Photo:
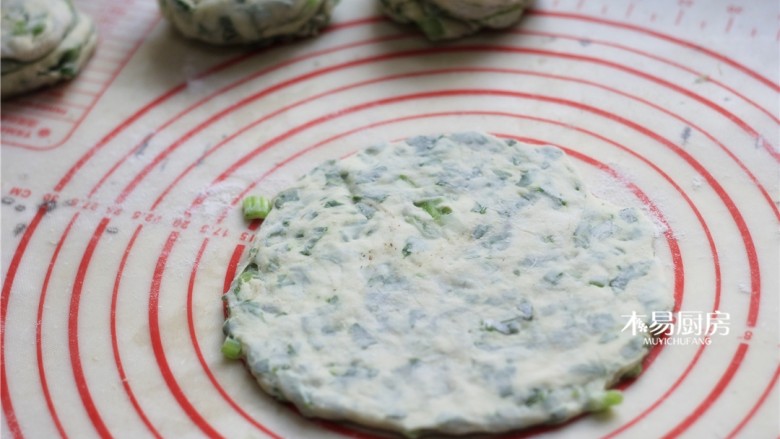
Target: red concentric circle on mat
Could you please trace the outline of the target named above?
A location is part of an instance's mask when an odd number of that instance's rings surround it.
[[[777,85],[728,57],[654,30],[580,14],[535,10],[520,30],[434,47],[373,15],[339,23],[317,40],[262,51],[270,59],[246,54],[210,69],[195,79],[209,85],[203,93],[184,83],[155,98],[81,155],[51,191],[58,201],[41,206],[22,235],[7,271],[2,294],[2,401],[6,424],[15,437],[137,434],[158,437],[183,435],[297,437],[327,436],[376,437],[372,433],[330,422],[308,420],[261,393],[241,364],[225,361],[220,354],[222,311],[219,299],[252,242],[257,224],[246,226],[237,213],[236,203],[249,192],[274,193],[325,158],[337,158],[375,142],[424,133],[476,129],[563,148],[583,172],[590,188],[605,198],[642,207],[654,217],[659,228],[658,253],[668,270],[678,309],[704,312],[730,312],[732,332],[708,345],[654,349],[641,379],[621,385],[627,396],[616,417],[608,422],[582,417],[563,426],[513,432],[506,437],[525,437],[540,433],[632,438],[650,425],[659,436],[707,432],[706,421],[730,412],[725,425],[731,436],[747,431],[777,382],[777,360],[752,344],[777,348],[776,334],[762,326],[778,298],[765,288],[778,278],[764,267],[777,258],[760,238],[766,224],[776,225],[780,214],[768,188],[774,187],[778,140],[766,127],[778,128],[774,104],[741,86],[745,78],[767,94],[779,92]],[[709,62],[721,62],[731,73],[699,88],[693,75]],[[654,43],[692,56],[673,58],[647,49]],[[712,98],[717,94],[730,96],[745,108],[744,114]]]

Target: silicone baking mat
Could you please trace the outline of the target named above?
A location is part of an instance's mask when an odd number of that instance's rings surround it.
[[[4,437],[373,437],[376,433],[307,418],[262,393],[240,363],[224,360],[220,352],[223,311],[220,298],[258,227],[244,222],[235,204],[247,193],[274,194],[315,164],[378,142],[419,134],[476,129],[565,148],[593,192],[606,199],[644,209],[658,224],[657,250],[676,298],[677,329],[689,318],[706,318],[719,311],[722,325],[705,343],[692,332],[671,337],[681,343],[654,348],[639,380],[623,383],[625,401],[608,414],[582,417],[561,426],[515,432],[500,437],[776,437],[778,433],[778,161],[780,8],[773,1],[633,0],[541,0],[514,29],[433,45],[411,29],[384,20],[375,1],[343,0],[336,10],[333,24],[318,38],[258,49],[215,48],[184,40],[160,19],[156,2],[136,0],[93,2],[76,1],[99,22],[101,39],[95,56],[81,76],[71,83],[2,103],[2,432]]]

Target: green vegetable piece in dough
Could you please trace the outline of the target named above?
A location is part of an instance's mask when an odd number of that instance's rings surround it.
[[[270,212],[272,208],[270,200],[263,196],[257,196],[253,195],[245,198],[242,203],[242,209],[244,217],[248,220],[257,219],[265,219]]]
[[[606,410],[612,407],[620,404],[623,400],[623,395],[621,391],[615,390],[607,390],[599,400],[595,400],[590,403],[588,408],[592,411],[601,411]]]
[[[233,338],[227,337],[223,343],[221,349],[221,351],[225,357],[232,360],[239,359],[242,355],[242,350],[241,343]]]
[[[413,205],[422,209],[431,216],[434,220],[439,221],[441,220],[443,215],[447,215],[452,213],[452,209],[447,206],[437,206],[443,201],[440,199],[432,199],[428,200],[413,201]]]

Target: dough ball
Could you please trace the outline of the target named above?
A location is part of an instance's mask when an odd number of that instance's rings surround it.
[[[507,28],[517,22],[533,0],[381,0],[384,13],[394,20],[400,23],[417,25],[430,40],[443,40],[459,38],[473,34],[484,28],[495,29]]]
[[[331,12],[339,0],[159,0],[160,7],[165,18],[186,37],[218,45],[243,44],[259,43],[282,37],[305,37],[313,35],[329,23]]]

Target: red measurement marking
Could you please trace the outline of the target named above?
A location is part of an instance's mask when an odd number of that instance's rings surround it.
[[[123,209],[121,207],[117,206],[108,206],[106,209],[106,214],[109,215],[117,216],[122,214],[123,213]]]
[[[727,12],[730,14],[735,15],[739,15],[742,11],[743,13],[743,7],[739,5],[729,5],[727,8]]]
[[[149,328],[154,356],[166,384],[178,403],[195,425],[211,438],[221,438],[222,436],[204,419],[192,405],[178,384],[172,370],[170,369],[162,343],[159,325],[159,299],[162,283],[163,274],[167,264],[167,260],[179,235],[175,230],[169,236],[161,252],[154,270],[149,296],[148,312]]]
[[[0,130],[3,134],[7,134],[19,137],[29,138],[32,136],[32,132],[28,129],[12,127],[5,124],[0,124]]]
[[[236,272],[242,255],[245,249],[245,245],[237,245],[234,250],[229,261],[225,276],[223,287],[223,292],[228,292],[230,288],[232,282],[236,275]]]
[[[53,270],[58,258],[63,245],[69,234],[74,223],[78,217],[78,213],[72,217],[56,245],[45,275],[43,284],[39,298],[36,323],[36,334],[35,338],[36,346],[36,356],[40,382],[45,401],[49,412],[61,437],[66,438],[67,436],[59,418],[51,397],[45,371],[43,358],[42,335],[44,310],[49,284]]]
[[[141,221],[148,224],[157,224],[161,222],[163,216],[153,213],[149,213],[140,211],[136,211],[132,214],[131,219]]]
[[[84,157],[78,162],[76,167],[79,167],[90,158],[92,154],[90,152],[90,156]],[[66,177],[62,180],[69,180],[70,176],[71,175],[66,175]],[[178,90],[173,90],[168,95],[173,94]],[[137,117],[140,114],[136,113],[133,118]],[[75,172],[75,168],[74,170],[73,168],[69,174],[72,174],[72,172]],[[120,127],[114,131],[119,131],[119,130],[124,127]],[[97,146],[102,146],[103,142]],[[115,135],[115,132],[110,135]],[[149,107],[152,106],[150,103]],[[165,97],[160,97],[163,98]]]
[[[17,125],[22,126],[26,128],[34,128],[40,123],[36,118],[29,117],[22,115],[5,112],[0,116],[3,121],[11,122]]]
[[[209,242],[208,238],[204,240],[198,252],[192,268],[188,285],[187,300],[187,314],[188,328],[192,344],[199,362],[204,372],[213,386],[224,400],[230,405],[232,409],[257,428],[269,436],[275,439],[281,439],[281,436],[276,434],[264,425],[254,419],[234,401],[220,384],[211,370],[201,351],[196,332],[196,326],[194,321],[193,302],[194,289],[197,273],[203,254]],[[231,276],[235,274],[235,266],[231,261],[228,267],[228,272]]]
[[[773,376],[755,404],[753,406],[742,421],[728,434],[727,439],[733,439],[741,431],[764,403],[778,381],[778,378],[780,374],[780,365],[775,370],[775,372]]]
[[[81,95],[93,97],[97,96],[98,94],[92,91],[83,90],[76,87],[68,87],[66,92],[61,85],[57,87],[44,90],[38,92],[38,96],[46,97],[50,96],[54,98],[60,99],[64,99],[67,95]]]
[[[213,226],[208,224],[205,224],[200,227],[199,232],[202,234],[211,236],[216,237],[220,237],[225,238],[230,234],[227,228]]]
[[[121,204],[143,179],[172,152],[196,134],[237,109],[247,105],[262,97],[293,84],[314,78],[328,72],[337,71],[344,68],[404,56],[402,53],[391,53],[348,62],[315,70],[276,84],[244,98],[211,116],[206,120],[180,137],[159,154],[138,173],[133,180],[124,187],[116,199],[116,204]],[[90,193],[94,193],[98,186],[103,184],[109,174],[105,175]],[[120,162],[109,170],[113,172]],[[391,40],[399,37],[392,35]],[[152,209],[156,208],[158,204],[154,204]]]
[[[90,66],[90,71],[108,76],[110,76],[114,73],[114,69],[109,67],[112,67],[110,66],[106,66],[110,68],[104,68],[103,69],[104,65],[101,64],[107,64],[109,63],[105,62],[100,64],[95,64],[94,66]]]
[[[91,90],[79,88],[75,84],[71,84],[67,89],[67,94],[76,95],[80,95],[92,97],[98,97],[100,94],[97,92]],[[65,91],[60,88],[57,92],[57,95],[61,97],[65,95]]]
[[[14,410],[9,389],[9,383],[7,379],[5,353],[5,337],[6,331],[5,327],[8,313],[8,305],[14,281],[20,265],[22,257],[26,251],[27,247],[32,236],[46,212],[45,208],[39,208],[29,225],[26,229],[12,258],[3,284],[2,297],[0,302],[0,400],[6,423],[11,434],[16,438],[24,438]]]
[[[488,69],[494,72],[514,73],[552,78],[586,84],[603,89],[642,103],[662,112],[701,132],[710,140],[718,145],[720,149],[730,157],[746,174],[761,192],[770,207],[773,211],[778,220],[780,220],[780,211],[765,188],[757,178],[740,159],[721,142],[708,132],[691,121],[671,112],[667,109],[644,99],[620,91],[614,88],[602,85],[596,82],[570,77],[554,75],[539,74],[534,72],[508,69]],[[618,48],[642,55],[689,72],[695,75],[695,71],[684,66],[649,53],[632,49],[622,45],[600,40],[590,40],[595,44],[601,44]],[[736,91],[715,80],[710,80],[715,84],[735,94],[756,108],[773,118],[775,122],[780,123],[780,119]],[[515,31],[515,32],[528,35],[535,35],[552,36],[557,38],[577,40],[578,38],[556,33],[527,31]]]
[[[16,105],[26,108],[34,109],[43,112],[56,115],[65,116],[68,114],[68,110],[58,103],[43,102],[31,100],[32,101],[25,101],[15,102]]]
[[[419,73],[404,74],[376,79],[360,82],[315,95],[287,106],[268,114],[252,123],[234,132],[211,149],[206,152],[201,158],[205,158],[250,128],[283,112],[307,102],[309,102],[339,91],[346,90],[358,86],[398,78],[416,76],[427,74],[426,72],[417,72]],[[358,60],[338,66],[329,67],[321,70],[308,73],[297,78],[292,78],[286,82],[291,84],[323,72],[352,65],[356,65],[365,62],[372,62],[385,56],[376,58],[374,57],[363,60]],[[175,179],[158,197],[152,205],[152,211],[159,205],[173,187],[176,184],[190,171],[197,165],[197,162],[191,164],[175,178]],[[254,96],[251,96],[233,106],[232,110],[229,108],[214,116],[209,120],[215,120],[235,110],[238,106],[247,104],[251,99],[255,99],[266,94],[272,90],[262,90]],[[398,53],[391,56],[398,56],[419,55],[421,51],[417,50],[415,51]],[[177,147],[181,141],[180,139],[166,149],[162,154],[167,154],[171,152],[173,148]],[[730,151],[722,147],[727,153],[731,156],[752,176],[752,175]],[[197,126],[193,131],[198,131],[204,129],[209,122]],[[765,197],[769,200],[772,207],[776,210],[776,207],[767,193]],[[194,132],[190,132],[185,134],[183,138],[188,138],[192,136]],[[282,83],[271,88],[280,88],[287,83]],[[753,180],[757,182],[762,192],[766,192],[753,176]],[[554,35],[564,38],[569,38],[566,36],[556,34]],[[569,80],[578,81],[577,79],[571,78],[564,78]],[[440,73],[443,71],[432,71],[429,73]],[[427,48],[422,50],[426,53],[430,52]],[[163,159],[160,157],[155,163]],[[661,111],[669,112],[662,108]],[[633,100],[637,98],[630,96]],[[552,35],[547,32],[546,35]],[[149,170],[151,171],[151,163]],[[715,140],[716,143],[721,144]]]
[[[705,54],[711,57],[721,61],[744,73],[765,85],[775,91],[780,93],[780,85],[726,56],[688,41],[646,28],[632,24],[585,15],[578,14],[531,9],[527,13],[531,15],[547,16],[565,19],[570,19],[593,22],[612,26],[650,35]]]
[[[63,98],[65,95],[61,87],[55,87],[41,91],[37,93],[37,96]]]
[[[83,108],[75,119],[68,118],[64,119],[59,118],[56,114],[47,113],[45,117],[56,120],[60,120],[72,124],[59,142],[46,146],[34,146],[27,144],[4,139],[3,145],[35,150],[50,150],[58,147],[65,143],[73,134],[116,78],[144,41],[144,38],[136,38],[134,44],[121,48],[128,51],[122,62],[116,64],[116,69],[110,73],[106,78],[90,78],[91,65],[87,65],[85,69],[74,82],[69,83],[59,86],[65,88],[73,84],[86,85],[93,84],[98,90],[93,93],[93,99],[90,100],[90,104]],[[149,24],[148,28],[141,30],[140,35],[147,35],[160,19],[158,16]],[[111,39],[101,39],[100,46],[111,43]],[[48,138],[50,133],[41,137]]]
[[[757,29],[755,27],[751,29],[750,35],[751,37],[755,37],[757,33]]]
[[[603,5],[601,10],[601,14],[604,15],[606,15],[608,11],[608,7],[607,5]]]
[[[126,394],[131,404],[143,423],[154,437],[160,439],[162,437],[153,425],[144,412],[137,400],[131,387],[123,366],[119,350],[119,346],[117,332],[117,323],[116,312],[120,285],[129,255],[132,250],[138,236],[143,227],[140,224],[135,230],[123,254],[116,276],[112,293],[112,298],[110,308],[110,328],[112,344],[112,350],[119,377]]]
[[[698,362],[704,351],[707,345],[701,345],[698,348],[693,358],[683,371],[682,373],[666,391],[650,405],[646,408],[638,415],[615,430],[604,436],[602,439],[609,439],[614,438],[630,428],[643,419],[653,411],[661,404],[668,399],[669,396],[674,393],[685,380]]]
[[[54,190],[58,192],[62,190],[91,158],[109,142],[115,138],[119,133],[129,126],[146,113],[186,87],[187,85],[183,84],[170,90],[149,103],[143,107],[105,136],[95,145],[91,148],[83,155],[79,159],[65,174],[55,186]]]
[[[734,19],[733,17],[729,17],[724,31],[726,34],[730,33],[734,23]]]
[[[627,8],[625,15],[625,18],[629,19],[635,9],[635,5],[634,3],[630,3]]]
[[[677,92],[687,97],[703,104],[719,113],[739,126],[744,131],[758,140],[762,136],[739,117],[712,101],[696,94],[680,86],[634,68],[598,58],[581,55],[561,53],[529,48],[500,48],[493,47],[486,50],[516,52],[524,52],[572,59],[604,65],[610,67],[633,74],[664,86]],[[775,150],[768,142],[764,141],[760,144],[776,161],[780,161],[780,151]],[[452,50],[455,48],[442,48],[441,51]],[[542,14],[555,14],[551,12],[545,12]],[[774,84],[773,87],[779,87]],[[706,49],[698,49],[703,51]]]
[[[710,393],[700,405],[688,416],[679,424],[664,436],[663,439],[670,439],[678,437],[692,425],[714,403],[723,392],[733,377],[740,365],[748,349],[748,344],[741,343],[724,374]]]
[[[248,243],[254,242],[255,238],[255,234],[248,232],[242,232],[239,239],[243,242],[250,242]]]
[[[675,25],[679,25],[681,22],[684,15],[684,11],[685,10],[681,9],[679,10],[674,22]]]
[[[733,122],[739,126],[752,137],[758,138],[762,137],[753,128],[747,125],[744,121],[720,106],[711,101],[670,82],[630,67],[595,58],[585,56],[565,54],[532,49],[493,49],[486,50],[515,51],[543,54],[575,59],[600,64],[630,73],[656,83],[673,90],[714,110]],[[780,161],[780,153],[774,149],[766,142],[761,142],[764,149],[777,160]]]
[[[44,99],[38,99],[34,102],[67,108],[70,108],[80,110],[88,109],[89,107],[85,105],[76,102],[65,100],[65,98],[57,98],[53,100],[47,99],[45,95],[40,95],[38,96]]]
[[[89,241],[78,267],[70,302],[68,325],[68,338],[71,364],[78,392],[84,407],[93,425],[100,436],[106,438],[111,436],[110,432],[104,422],[92,398],[81,363],[81,359],[78,326],[79,320],[80,301],[88,268],[97,244],[104,232],[108,223],[108,218],[103,218]]]
[[[163,124],[157,131],[164,129],[194,109],[210,101],[213,97],[225,92],[251,80],[271,72],[305,60],[347,49],[383,41],[389,41],[408,37],[404,35],[390,36],[342,45],[293,58],[252,74],[221,89],[204,98],[180,112]],[[66,175],[67,180],[91,158],[97,150],[102,148],[116,135],[145,113],[188,87],[187,83],[183,83],[165,93],[137,112],[128,120],[119,126],[111,133],[105,137],[76,164]],[[152,139],[154,132],[143,141],[130,150],[118,161],[111,168],[90,191],[89,196],[93,195],[118,168],[121,164]],[[198,75],[195,79],[205,77],[239,63],[249,58],[256,56],[258,52],[251,52],[214,67]],[[345,29],[350,27],[374,23],[383,20],[378,18],[371,18],[347,22],[329,27],[325,32],[331,32],[337,29]]]
[[[72,123],[73,119],[63,116],[46,112],[39,108],[31,106],[25,106],[24,110],[36,116],[40,116],[42,119],[46,119],[68,123]],[[19,105],[16,103],[10,103],[9,106],[14,106]],[[5,141],[3,144],[4,145],[8,144]]]
[[[84,200],[84,201],[74,206],[83,210],[95,212],[98,209],[99,205],[97,202],[86,200]]]
[[[26,188],[14,187],[12,187],[9,192],[9,195],[16,197],[24,198],[28,198],[31,194],[32,193],[30,189]]]
[[[191,222],[188,220],[181,218],[175,218],[172,223],[172,227],[176,229],[185,230],[188,228]]]

